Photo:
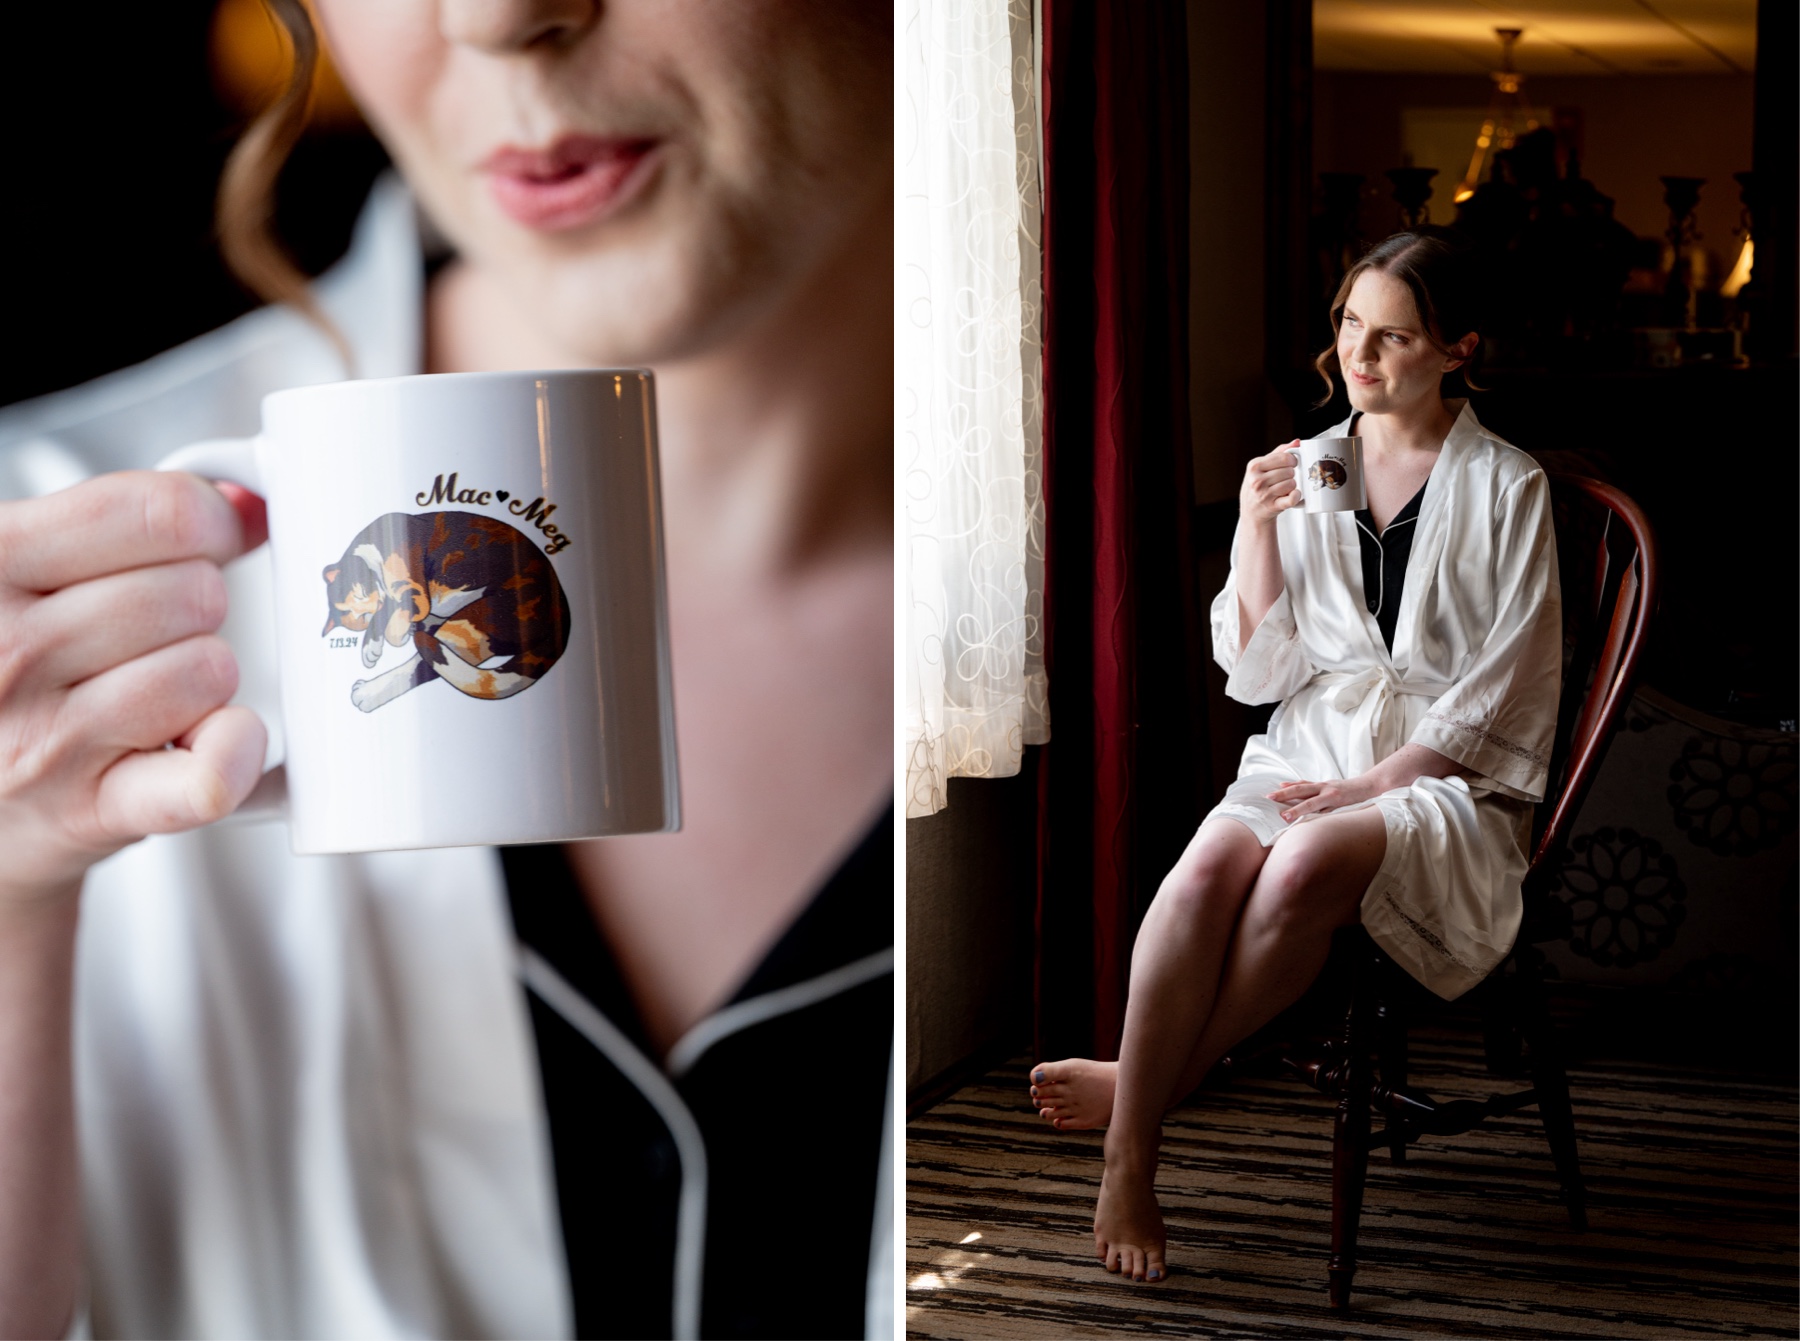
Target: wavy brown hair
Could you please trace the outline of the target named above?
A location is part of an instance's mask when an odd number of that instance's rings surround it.
[[[303,314],[327,336],[344,362],[347,375],[355,376],[354,352],[342,332],[318,306],[307,278],[276,234],[274,226],[275,187],[283,166],[306,128],[315,72],[319,64],[320,44],[316,28],[303,0],[262,0],[266,8],[285,32],[294,56],[286,85],[272,102],[253,119],[230,154],[221,177],[216,204],[216,220],[223,259],[235,277],[265,302],[286,304]]]
[[[1426,340],[1441,353],[1451,357],[1449,346],[1471,333],[1479,333],[1483,306],[1476,258],[1470,248],[1447,230],[1424,228],[1392,235],[1373,247],[1347,271],[1332,301],[1330,313],[1333,340],[1313,362],[1325,385],[1325,395],[1316,403],[1322,407],[1336,392],[1335,374],[1341,373],[1336,347],[1347,300],[1355,281],[1368,270],[1378,270],[1404,282],[1413,296]],[[1486,390],[1473,379],[1486,347],[1480,340],[1469,359],[1454,371],[1470,391]]]

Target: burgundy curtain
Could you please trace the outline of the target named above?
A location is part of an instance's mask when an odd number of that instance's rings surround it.
[[[1044,313],[1047,550],[1045,620],[1053,738],[1040,757],[1036,993],[1037,1055],[1117,1057],[1132,938],[1158,883],[1190,837],[1209,800],[1202,669],[1207,652],[1189,539],[1192,493],[1187,375],[1189,189],[1186,27],[1183,5],[1043,0],[1043,60],[1045,136]]]

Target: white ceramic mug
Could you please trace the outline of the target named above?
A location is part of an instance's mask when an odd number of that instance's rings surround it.
[[[1296,479],[1307,513],[1357,511],[1367,506],[1361,459],[1362,440],[1359,436],[1318,438],[1302,441],[1293,453],[1296,463]]]
[[[679,800],[664,582],[653,380],[642,369],[430,375],[335,383],[284,390],[264,398],[260,436],[191,444],[158,464],[249,487],[268,501],[285,775],[292,848],[299,854],[552,841],[679,828]],[[281,778],[269,776],[253,800],[281,792]]]

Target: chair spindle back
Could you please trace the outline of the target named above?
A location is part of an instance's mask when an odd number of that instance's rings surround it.
[[[1659,580],[1653,532],[1639,505],[1617,488],[1588,477],[1552,471],[1550,479],[1563,598],[1564,656],[1562,691],[1546,801],[1538,808],[1532,857],[1534,873],[1562,841],[1597,773],[1614,727],[1626,704],[1646,645],[1646,634],[1659,600]]]

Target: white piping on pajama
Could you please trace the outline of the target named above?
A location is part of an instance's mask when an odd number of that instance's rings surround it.
[[[707,1198],[707,1160],[704,1140],[693,1114],[666,1077],[627,1037],[544,959],[527,946],[518,947],[520,974],[527,987],[594,1045],[630,1080],[657,1110],[675,1141],[682,1174],[678,1203],[674,1271],[673,1334],[677,1341],[698,1337]]]
[[[707,1050],[723,1038],[774,1017],[806,1007],[892,971],[895,957],[892,947],[887,948],[813,978],[723,1008],[694,1025],[670,1050],[665,1067],[668,1075],[678,1078],[686,1074]]]
[[[1382,540],[1386,533],[1398,526],[1416,522],[1419,518],[1415,516],[1391,522],[1380,536],[1361,522],[1359,518],[1354,518],[1356,525],[1375,541],[1381,554],[1381,559],[1378,570],[1379,577],[1378,598],[1377,605],[1371,613],[1378,619],[1385,602],[1385,579],[1386,553]]]

